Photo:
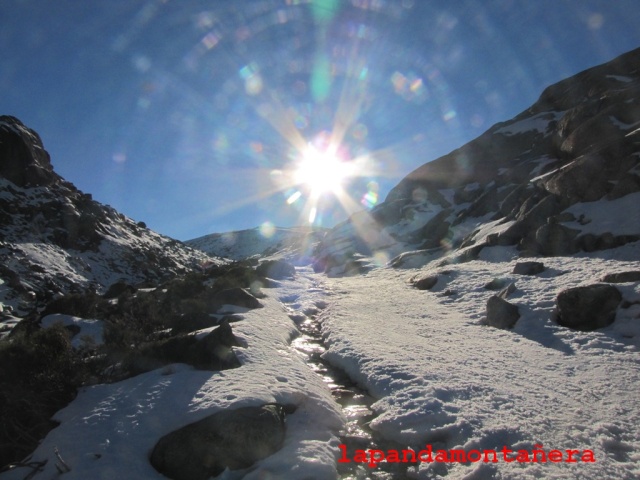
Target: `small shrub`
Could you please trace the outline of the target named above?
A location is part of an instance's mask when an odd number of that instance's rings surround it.
[[[0,466],[21,460],[36,447],[38,443],[55,425],[50,419],[54,413],[66,405],[75,397],[77,389],[87,377],[86,367],[77,353],[72,349],[68,333],[60,324],[52,327],[39,330],[34,333],[17,335],[0,342],[0,363],[3,367],[0,371],[0,423],[3,427],[0,431]]]
[[[103,313],[109,309],[109,305],[107,301],[98,295],[92,292],[85,292],[87,293],[69,294],[55,299],[48,304],[42,312],[42,316],[57,313],[70,315],[85,318],[95,318],[103,315]]]

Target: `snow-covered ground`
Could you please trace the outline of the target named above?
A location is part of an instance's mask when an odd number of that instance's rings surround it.
[[[417,271],[374,270],[364,276],[329,280],[334,295],[325,314],[324,330],[330,347],[326,355],[332,363],[339,364],[380,400],[373,407],[379,415],[370,427],[386,436],[417,449],[429,443],[444,449],[493,449],[532,450],[537,443],[547,450],[593,450],[596,463],[490,463],[452,464],[422,463],[416,472],[416,478],[500,478],[515,479],[538,478],[640,478],[640,405],[637,386],[640,379],[640,304],[619,311],[615,324],[594,332],[578,332],[558,326],[551,320],[556,294],[564,288],[597,282],[604,273],[638,268],[638,261],[611,262],[599,254],[539,259],[549,268],[538,276],[513,275],[516,251],[506,247],[486,248],[478,261],[424,270],[440,272],[438,284],[430,291],[417,291],[406,283]],[[482,287],[496,276],[516,282],[517,289],[508,299],[519,307],[522,316],[513,330],[505,331],[482,325],[486,301],[493,292]],[[625,300],[640,300],[640,284],[619,284]],[[638,259],[639,247],[618,248],[620,258]]]
[[[245,313],[242,321],[233,323],[234,332],[247,346],[235,349],[243,366],[221,372],[198,371],[178,364],[110,385],[99,385],[84,389],[75,401],[54,417],[62,424],[50,433],[34,454],[32,460],[50,459],[44,472],[34,479],[57,478],[55,447],[72,469],[60,478],[76,479],[123,478],[152,479],[163,478],[148,463],[149,453],[160,436],[224,408],[275,402],[297,404],[298,410],[287,418],[287,433],[284,448],[246,472],[224,472],[220,478],[335,479],[337,459],[341,457],[339,433],[345,419],[321,378],[314,373],[290,343],[297,331],[289,315],[318,311],[328,349],[326,359],[345,370],[378,400],[372,407],[378,415],[370,427],[384,436],[418,451],[429,444],[435,449],[502,450],[560,450],[566,460],[566,450],[592,451],[595,462],[505,462],[435,463],[423,462],[408,468],[411,478],[498,479],[634,479],[640,477],[640,303],[619,309],[614,325],[592,332],[578,332],[558,326],[553,320],[554,300],[559,291],[569,287],[598,282],[603,274],[638,269],[639,241],[614,250],[540,259],[548,269],[537,276],[511,274],[518,253],[512,247],[485,247],[477,261],[445,265],[437,260],[420,269],[376,268],[364,275],[336,279],[313,273],[309,267],[299,268],[297,279],[281,281],[278,288],[265,290],[264,308]],[[513,330],[500,330],[482,324],[487,299],[494,293],[483,286],[494,278],[507,278],[517,285],[508,300],[519,307],[521,317]],[[438,273],[439,281],[431,291],[415,290],[408,282],[414,275]],[[640,301],[640,283],[617,284],[627,302]],[[4,479],[25,477],[25,470],[0,476]]]
[[[48,460],[43,472],[33,478],[40,479],[57,478],[55,448],[71,470],[62,477],[66,479],[158,479],[164,477],[153,469],[147,458],[156,442],[165,434],[228,407],[236,408],[273,402],[297,405],[296,412],[287,416],[287,436],[283,449],[261,462],[253,471],[222,474],[222,478],[262,479],[267,478],[336,478],[337,434],[344,424],[344,417],[321,378],[308,367],[304,358],[290,343],[298,332],[289,316],[318,308],[325,294],[315,278],[301,277],[293,281],[283,282],[281,288],[265,290],[267,297],[261,300],[263,308],[244,313],[244,320],[232,324],[234,333],[245,346],[234,349],[242,364],[239,368],[219,372],[199,371],[185,365],[176,364],[113,384],[92,386],[82,390],[73,402],[53,417],[62,424],[52,431],[33,454],[32,461]],[[4,479],[23,479],[30,470],[21,468],[0,476]],[[48,318],[49,323],[68,318]]]

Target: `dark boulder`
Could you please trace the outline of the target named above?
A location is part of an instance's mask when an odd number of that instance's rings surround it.
[[[133,286],[128,284],[123,280],[119,280],[111,285],[103,295],[103,298],[108,299],[112,299],[116,298],[125,292],[130,294],[134,294],[136,292],[136,288]]]
[[[607,196],[607,199],[612,200],[624,197],[625,196],[640,191],[640,177],[637,175],[629,173],[620,178],[617,182],[613,187]]]
[[[295,267],[289,263],[283,260],[268,260],[261,263],[256,269],[256,273],[260,276],[278,280],[295,277]]]
[[[246,290],[242,288],[237,287],[223,290],[214,295],[211,301],[214,308],[218,309],[225,305],[232,305],[244,308],[253,309],[262,307],[262,305],[255,296],[254,296]]]
[[[608,283],[619,283],[636,282],[640,282],[640,271],[627,271],[623,272],[605,274],[600,281]]]
[[[590,234],[585,234],[578,237],[576,243],[578,247],[587,252],[590,252],[615,248],[640,240],[640,235],[621,235],[615,236],[610,232],[606,232],[598,235]]]
[[[535,239],[538,246],[539,253],[546,255],[566,255],[576,253],[579,249],[577,245],[576,238],[579,233],[578,230],[572,229],[556,223],[542,225],[538,228],[535,234]]]
[[[578,330],[589,331],[605,327],[614,322],[616,310],[622,299],[622,296],[616,287],[606,284],[596,284],[592,285],[570,288],[559,293],[556,300],[557,306],[557,323],[563,326]]]
[[[503,299],[505,299],[510,295],[515,292],[517,288],[515,283],[510,283],[509,285],[504,288],[499,292],[497,296]]]
[[[501,290],[508,286],[511,282],[512,281],[508,278],[497,277],[488,282],[484,285],[484,288],[490,290]]]
[[[543,263],[539,262],[531,261],[527,261],[525,262],[517,262],[514,267],[512,273],[522,275],[535,275],[544,271],[545,267]]]
[[[435,286],[438,281],[438,275],[429,275],[413,280],[413,285],[416,289],[421,290],[429,290]]]
[[[157,442],[150,456],[150,462],[157,471],[174,480],[205,480],[218,475],[228,468],[232,470],[247,468],[279,450],[284,442],[285,434],[285,413],[292,413],[293,408],[276,404],[267,404],[262,406],[246,407],[221,411],[199,421],[190,424],[166,435]]]
[[[494,295],[489,298],[487,302],[486,317],[486,324],[501,329],[508,329],[512,328],[520,317],[518,306],[512,304],[498,296]]]
[[[384,202],[378,205],[371,210],[371,216],[379,225],[384,226],[393,225],[402,219],[403,210],[402,212],[403,202],[401,201],[387,201],[389,202]]]
[[[200,339],[194,335],[181,335],[161,341],[151,343],[144,346],[138,351],[131,353],[124,363],[128,373],[135,375],[173,363],[185,363],[202,370],[221,370],[240,367],[241,365],[232,348],[241,345],[233,333],[228,321],[223,321],[220,326],[207,335]]]

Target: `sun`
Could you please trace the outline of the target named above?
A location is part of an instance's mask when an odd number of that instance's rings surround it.
[[[338,194],[342,189],[343,184],[351,174],[348,162],[341,158],[333,149],[321,150],[312,145],[310,145],[302,152],[300,160],[294,172],[295,180],[296,184],[306,187],[310,190],[312,196],[317,196],[328,193]]]

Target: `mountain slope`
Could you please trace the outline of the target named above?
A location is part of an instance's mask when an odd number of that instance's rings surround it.
[[[168,436],[184,441],[173,442],[175,479],[194,478],[183,472],[195,463],[179,444],[197,445],[203,468],[220,460],[219,449],[228,436],[193,434],[195,424],[250,407],[287,407],[289,411],[279,424],[280,450],[256,460],[245,441],[226,457],[249,454],[253,465],[224,471],[217,477],[229,480],[268,478],[308,479],[359,478],[473,479],[572,478],[636,479],[640,474],[640,405],[636,399],[640,374],[640,267],[638,161],[638,51],[549,88],[532,108],[453,153],[412,172],[373,213],[358,214],[326,234],[315,267],[329,276],[298,266],[294,275],[254,284],[257,272],[249,265],[205,269],[158,288],[118,298],[130,323],[154,308],[153,317],[173,305],[181,315],[171,319],[192,343],[233,327],[233,353],[238,363],[223,372],[193,368],[171,355],[161,368],[150,367],[129,378],[95,385],[83,384],[76,399],[52,417],[60,424],[36,445],[31,458],[0,473],[2,479],[64,478],[162,478],[151,456]],[[415,452],[431,449],[453,455],[439,461],[423,454],[418,461],[393,466],[390,445]],[[237,235],[232,255],[265,250],[256,229]],[[183,337],[167,339],[168,324],[152,324],[137,353],[149,352],[149,340],[185,345]],[[250,308],[231,301],[226,282],[239,283],[261,297]],[[94,237],[71,229],[74,255],[94,252]],[[67,317],[68,326],[93,325],[96,320]],[[39,192],[38,187],[12,186],[8,194]],[[238,438],[253,426],[246,423],[231,435]],[[40,182],[45,165],[33,171],[33,181]],[[487,451],[498,451],[495,460],[480,460]],[[220,248],[221,236],[212,236],[212,248]],[[131,224],[120,237],[128,241]],[[359,271],[366,274],[330,279]],[[145,307],[133,310],[135,298]],[[108,240],[100,233],[99,248]]]
[[[592,68],[547,88],[534,105],[509,121],[495,125],[481,136],[449,154],[421,166],[405,177],[388,195],[384,202],[370,212],[357,214],[331,231],[321,246],[317,270],[339,266],[342,271],[354,253],[369,254],[377,251],[380,258],[388,260],[403,251],[436,249],[443,255],[452,249],[476,248],[469,255],[473,256],[485,245],[517,245],[521,255],[550,255],[609,248],[640,239],[640,221],[623,234],[605,231],[599,235],[585,233],[579,224],[580,207],[575,208],[575,215],[564,212],[568,207],[585,202],[603,201],[602,207],[612,214],[619,213],[619,203],[606,203],[640,191],[640,48],[600,66]]]
[[[267,226],[232,232],[211,234],[184,242],[190,247],[201,250],[210,255],[227,258],[234,260],[241,260],[255,256],[285,258],[296,263],[309,263],[315,246],[325,235],[327,229],[308,227],[297,227],[287,228]]]
[[[206,263],[219,261],[199,251],[191,249],[179,242],[151,231],[141,222],[137,223],[109,207],[92,200],[91,196],[81,192],[54,172],[47,154],[38,135],[14,117],[2,116],[0,120],[0,240],[0,303],[11,306],[20,314],[31,312],[57,295],[89,289],[101,292],[116,281],[123,280],[128,283],[155,282],[162,278],[192,269]]]

